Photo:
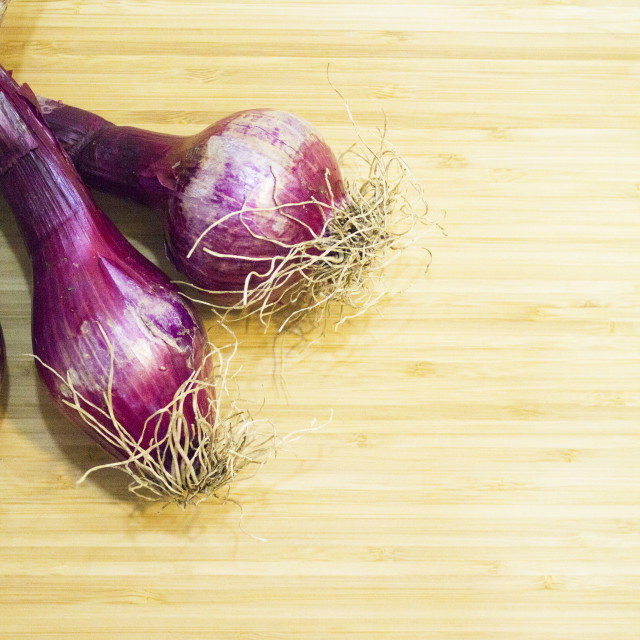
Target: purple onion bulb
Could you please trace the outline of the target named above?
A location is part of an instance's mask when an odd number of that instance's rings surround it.
[[[184,505],[195,501],[228,484],[242,467],[252,460],[252,437],[242,416],[225,421],[213,384],[217,357],[194,310],[167,276],[134,248],[97,207],[68,158],[42,120],[26,84],[20,88],[0,66],[0,189],[14,212],[32,260],[33,283],[32,338],[38,372],[55,405],[115,459],[104,466],[116,466],[131,475],[131,490],[149,497],[164,497]]]
[[[72,158],[84,180],[92,186],[136,200],[162,211],[166,250],[171,261],[209,301],[218,311],[238,310],[259,313],[264,322],[276,311],[283,311],[286,323],[312,310],[322,310],[333,301],[357,310],[373,302],[372,283],[388,259],[388,250],[398,248],[400,238],[410,231],[419,215],[407,212],[404,186],[389,177],[396,172],[407,182],[408,170],[390,145],[382,144],[377,151],[365,146],[353,154],[366,156],[366,175],[350,185],[343,180],[338,160],[320,135],[308,122],[290,113],[269,109],[251,109],[228,116],[198,134],[186,137],[158,134],[131,127],[120,127],[88,112],[43,98],[39,99],[45,118]],[[400,209],[399,223],[391,221],[395,209]]]

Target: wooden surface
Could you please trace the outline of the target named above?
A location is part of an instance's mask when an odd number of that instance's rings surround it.
[[[11,0],[0,33],[0,62],[39,93],[91,109],[117,122],[188,134],[237,109],[268,105],[296,112],[314,122],[337,151],[346,148],[354,134],[341,101],[327,83],[326,65],[364,131],[388,119],[391,138],[425,188],[432,212],[446,211],[446,237],[433,230],[424,241],[433,253],[432,269],[403,293],[286,360],[287,394],[274,376],[272,337],[251,323],[239,329],[242,394],[283,435],[334,415],[325,429],[306,435],[231,494],[244,506],[211,502],[187,511],[138,503],[127,495],[124,476],[105,473],[76,488],[75,481],[101,454],[54,412],[37,379],[30,353],[30,264],[9,211],[0,204],[0,312],[10,360],[0,432],[0,639],[312,640],[388,638],[392,640],[636,640],[640,633],[640,7],[636,0],[411,1],[165,0]],[[137,246],[166,268],[157,222],[148,211],[98,195],[99,201]],[[413,253],[388,274],[391,286],[418,263]]]

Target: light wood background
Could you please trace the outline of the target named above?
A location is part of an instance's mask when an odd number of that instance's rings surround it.
[[[640,635],[640,5],[637,0],[409,1],[373,0],[11,0],[0,33],[0,62],[38,93],[96,111],[115,121],[175,133],[192,133],[234,110],[259,106],[283,107],[311,120],[339,152],[354,139],[343,105],[327,82],[326,66],[363,130],[380,125],[386,112],[392,140],[426,190],[432,213],[446,210],[446,237],[434,230],[423,241],[433,254],[432,269],[403,293],[286,360],[287,394],[273,374],[272,336],[250,323],[239,330],[242,395],[284,434],[334,416],[329,425],[307,435],[232,492],[245,511],[241,524],[237,505],[209,502],[188,511],[138,503],[126,493],[124,476],[105,473],[76,488],[75,480],[102,455],[55,412],[38,384],[30,354],[30,265],[7,205],[0,204],[0,318],[6,334],[9,362],[0,429],[0,639],[325,640],[329,639],[452,640],[636,640]],[[168,270],[156,219],[147,211],[98,194],[98,200],[137,246]],[[427,254],[407,255],[388,276],[392,287]]]

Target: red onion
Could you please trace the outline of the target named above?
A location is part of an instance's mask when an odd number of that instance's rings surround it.
[[[0,386],[3,384],[6,367],[6,349],[3,331],[0,325]]]
[[[42,120],[27,84],[19,87],[0,66],[0,189],[14,212],[32,260],[33,284],[32,332],[34,353],[40,377],[58,408],[113,456],[115,462],[103,466],[118,466],[132,477],[131,489],[146,496],[168,498],[184,505],[207,495],[229,482],[253,457],[247,448],[256,444],[241,415],[225,422],[213,384],[216,356],[192,307],[163,272],[136,251],[97,207],[68,158]]]
[[[171,261],[196,287],[208,293],[213,307],[221,311],[244,308],[268,319],[275,310],[285,309],[285,322],[312,309],[324,310],[330,300],[360,310],[375,301],[373,282],[388,259],[387,249],[399,248],[399,241],[422,216],[409,210],[405,182],[411,182],[409,172],[392,147],[383,141],[376,151],[362,145],[353,155],[366,155],[366,174],[351,185],[344,182],[335,154],[308,122],[289,113],[268,109],[252,109],[228,116],[196,135],[185,137],[154,133],[131,127],[120,127],[86,111],[40,97],[44,117],[73,160],[87,184],[130,198],[162,210],[167,253]],[[398,184],[389,176],[399,173]],[[398,217],[392,222],[391,213],[395,210]]]
[[[3,383],[6,366],[6,348],[1,325],[0,328],[0,385]],[[8,0],[0,0],[0,24],[1,24],[8,4]]]

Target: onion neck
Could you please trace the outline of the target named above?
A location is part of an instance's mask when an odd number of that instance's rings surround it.
[[[73,161],[84,181],[91,186],[101,190],[130,198],[135,201],[146,205],[157,206],[170,194],[172,186],[169,181],[170,167],[166,166],[168,156],[184,141],[183,137],[146,131],[135,127],[118,126],[90,112],[43,98],[38,98],[45,120]]]
[[[70,232],[74,225],[85,226],[92,220],[93,202],[79,179],[75,179],[73,167],[66,161],[66,167],[49,154],[38,149],[20,159],[0,178],[0,188],[13,211],[22,235],[30,254],[34,256],[46,240],[52,237],[60,237],[64,227]],[[81,251],[81,246],[74,246],[74,252]]]
[[[47,129],[35,105],[33,95],[26,85],[20,87],[0,65],[0,189],[14,213],[26,244],[32,257],[46,239],[59,235],[62,226],[68,227],[70,232],[74,222],[85,227],[93,222],[94,205],[90,195],[66,154],[62,150],[52,133]]]

